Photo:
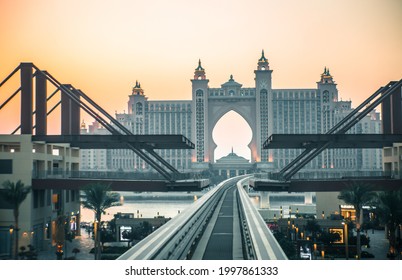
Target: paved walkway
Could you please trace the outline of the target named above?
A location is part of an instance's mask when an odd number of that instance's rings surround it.
[[[67,257],[75,256],[72,252],[73,248],[78,248],[81,252],[76,254],[76,260],[94,260],[94,254],[89,253],[94,246],[94,241],[83,228],[81,231],[81,236],[77,236],[72,242],[66,242],[67,248],[65,247],[63,248],[64,252],[63,258],[65,258],[67,252]],[[56,260],[57,258],[55,252],[56,252],[55,247],[51,247],[50,250],[44,251],[40,251],[38,254],[38,260]]]
[[[362,247],[362,251],[366,251],[374,255],[375,256],[374,260],[387,260],[387,254],[389,246],[389,243],[385,236],[385,231],[383,230],[375,230],[373,234],[372,230],[368,230],[367,232],[368,236],[370,239],[370,248],[366,248]]]

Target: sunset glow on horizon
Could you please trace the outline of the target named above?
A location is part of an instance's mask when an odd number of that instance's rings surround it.
[[[191,79],[200,58],[211,87],[219,87],[228,80],[230,75],[245,87],[254,87],[254,71],[263,48],[273,71],[272,82],[274,88],[315,88],[325,66],[329,68],[339,89],[339,99],[351,100],[354,108],[383,85],[402,78],[402,1],[350,0],[327,1],[319,0],[295,1],[271,1],[267,0],[247,1],[217,1],[207,0],[200,2],[181,0],[132,1],[126,0],[109,1],[51,0],[0,0],[0,82],[21,62],[32,62],[41,69],[46,70],[63,83],[69,83],[82,90],[111,114],[127,110],[128,96],[137,79],[149,100],[191,100]],[[17,99],[0,111],[0,134],[9,134],[19,124],[19,106]],[[225,133],[237,120],[232,118],[225,118],[217,137],[226,138],[227,142],[221,142],[224,149],[216,158],[229,153],[233,144],[235,153],[249,159],[249,151],[243,147],[238,148]],[[4,102],[17,88],[18,76],[0,90],[0,104]],[[243,122],[243,126],[235,128],[240,132],[247,134],[247,124]],[[84,116],[86,123],[93,122],[89,117]],[[51,122],[52,130],[57,126]]]

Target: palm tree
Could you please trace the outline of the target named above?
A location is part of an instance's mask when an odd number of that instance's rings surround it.
[[[392,258],[396,253],[396,238],[395,233],[399,226],[402,222],[402,190],[397,191],[379,192],[376,198],[376,211],[379,217],[380,221],[386,225],[389,235],[389,250],[388,255]]]
[[[8,180],[2,183],[5,190],[4,195],[6,200],[11,204],[13,209],[14,222],[14,228],[16,232],[15,234],[14,251],[13,249],[14,258],[16,259],[18,258],[19,238],[19,233],[18,235],[19,227],[19,207],[26,198],[30,191],[31,186],[26,186],[19,180],[15,183]]]
[[[83,207],[93,210],[95,214],[95,244],[95,260],[100,259],[101,255],[100,238],[100,227],[101,217],[105,212],[105,210],[111,207],[120,205],[119,200],[119,194],[112,192],[111,191],[110,185],[106,185],[99,183],[95,183],[89,185],[83,190],[84,194],[83,196],[85,200],[82,203]]]
[[[321,229],[318,223],[315,219],[309,219],[306,224],[305,229],[310,232],[311,232],[313,237],[315,238],[317,234],[317,233],[321,232]]]
[[[361,257],[361,244],[360,235],[362,215],[363,211],[362,210],[363,205],[365,205],[373,201],[375,194],[374,192],[370,191],[370,187],[367,184],[356,182],[349,184],[346,188],[342,190],[337,198],[342,200],[346,203],[353,206],[356,212],[356,236],[357,240],[356,244],[357,250],[357,255],[360,260]]]

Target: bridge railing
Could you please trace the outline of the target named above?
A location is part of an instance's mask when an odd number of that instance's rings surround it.
[[[335,170],[337,171],[329,170],[324,170],[322,171],[306,171],[297,173],[291,178],[294,180],[312,180],[317,179],[321,180],[330,179],[335,179],[358,178],[394,178],[398,174],[392,171],[383,171],[379,170],[369,171],[343,171]],[[273,172],[266,173],[261,173],[255,174],[254,178],[261,179],[274,180],[283,181],[284,180],[280,173]]]
[[[243,227],[243,239],[245,242],[246,251],[249,259],[264,260],[285,260],[288,258],[265,222],[252,203],[247,193],[244,188],[244,185],[248,186],[248,181],[251,177],[248,177],[237,182],[237,186],[240,202],[239,206],[241,212],[240,218],[241,216]]]
[[[143,180],[166,180],[163,176],[158,173],[154,172],[142,172],[106,171],[75,171],[60,169],[56,169],[45,171],[32,171],[32,179],[82,179],[110,179]],[[180,173],[175,175],[173,178],[175,180],[198,179],[202,179],[198,174],[192,173]]]

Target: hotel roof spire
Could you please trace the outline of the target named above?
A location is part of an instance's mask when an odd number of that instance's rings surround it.
[[[264,49],[262,49],[262,51],[260,59],[258,61],[258,68],[256,69],[261,70],[269,70],[269,64],[268,60],[265,56]]]
[[[195,70],[194,75],[194,80],[206,80],[205,70],[201,65],[201,60],[200,58],[198,62],[198,66]]]
[[[202,68],[201,64],[201,60],[199,58],[198,67],[194,70],[199,71],[203,71],[206,69]]]

